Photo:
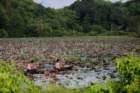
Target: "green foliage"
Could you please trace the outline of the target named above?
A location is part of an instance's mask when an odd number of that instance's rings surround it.
[[[128,83],[129,84],[134,81],[134,80],[136,76],[140,76],[140,57],[135,57],[131,55],[128,56],[123,58],[117,59],[117,66],[118,70],[123,77],[124,81],[123,79],[124,83]]]
[[[137,33],[137,37],[138,36],[140,35],[140,20],[139,16],[140,10],[139,5],[139,1],[131,0],[125,3],[118,2],[116,3],[112,3],[108,1],[102,0],[77,0],[75,3],[68,7],[66,7],[62,9],[57,9],[45,8],[39,4],[35,4],[32,0],[21,0],[23,1],[15,0],[1,0],[0,3],[0,29],[5,30],[0,32],[1,33],[1,37],[31,37],[60,36],[73,36],[94,35],[124,35],[123,32],[126,33],[130,32]]]
[[[136,0],[131,0],[129,1],[125,4],[128,8],[128,12],[129,10],[128,15],[128,20],[127,18],[128,22],[128,31],[132,31],[137,32],[137,36],[140,36],[140,3],[139,5],[140,1]]]
[[[117,64],[118,71],[119,71],[122,77],[121,80],[122,78],[122,83],[124,86],[124,91],[127,91],[127,93],[139,93],[140,91],[140,57],[136,57],[131,55],[127,55],[129,56],[118,59],[117,60],[118,63]]]
[[[87,89],[84,93],[119,93],[120,91],[119,90],[121,89],[122,85],[118,82],[108,81],[108,82],[101,84],[96,84]]]
[[[34,85],[32,82],[33,81],[28,80],[24,75],[22,72],[16,70],[16,68],[14,64],[13,63],[9,63],[4,61],[0,61],[0,68],[1,66],[0,71],[0,82],[1,80],[0,85],[0,93],[26,93],[24,92],[29,93],[40,93],[41,91],[40,89],[35,86]]]

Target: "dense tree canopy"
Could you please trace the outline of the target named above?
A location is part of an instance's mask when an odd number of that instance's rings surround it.
[[[131,0],[125,3],[118,2],[114,3],[108,1],[102,0],[77,0],[75,3],[68,7],[66,7],[62,9],[56,9],[46,8],[38,4],[36,4],[31,0],[0,0],[0,37],[29,37],[50,36],[61,36],[82,35],[107,35],[111,34],[115,35],[119,35],[131,32],[140,34],[140,7],[139,0]]]

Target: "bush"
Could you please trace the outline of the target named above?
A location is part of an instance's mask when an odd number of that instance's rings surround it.
[[[92,86],[85,91],[85,93],[119,93],[120,88],[122,87],[121,84],[122,83],[111,81],[107,81],[106,83],[100,84],[96,84]]]
[[[126,56],[128,57],[124,57],[117,59],[117,66],[118,70],[122,77],[121,80],[122,78],[122,83],[124,86],[124,90],[122,90],[128,93],[140,93],[140,57],[135,56],[131,55]]]
[[[33,81],[28,80],[24,75],[22,72],[16,70],[16,68],[14,64],[5,62],[4,61],[0,61],[0,93],[40,93],[41,91],[39,88],[35,87],[33,83],[31,82]]]
[[[128,84],[132,83],[134,80],[136,76],[140,76],[140,57],[137,57],[130,55],[129,56],[120,58],[121,59],[117,59],[117,66],[118,70],[122,77],[123,81],[124,82]]]

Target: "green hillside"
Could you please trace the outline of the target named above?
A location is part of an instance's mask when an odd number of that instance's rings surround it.
[[[36,4],[31,0],[1,0],[0,3],[0,37],[29,37],[60,36],[70,36],[97,35],[127,35],[131,33],[138,35],[139,35],[140,31],[140,9],[139,0],[132,0],[128,2],[124,3],[118,2],[114,3],[108,2],[110,1],[98,0],[78,0],[73,4],[71,6],[60,9],[54,10],[56,9],[46,8],[40,5]]]

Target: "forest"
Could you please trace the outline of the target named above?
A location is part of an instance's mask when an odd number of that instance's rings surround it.
[[[92,36],[113,35],[124,35],[139,36],[140,34],[140,1],[138,0],[130,0],[124,3],[120,1],[118,2],[113,3],[109,1],[101,0],[78,0],[71,5],[67,7],[60,9],[46,8],[39,4],[34,3],[32,0],[0,0],[0,37],[39,37],[70,36]]]

